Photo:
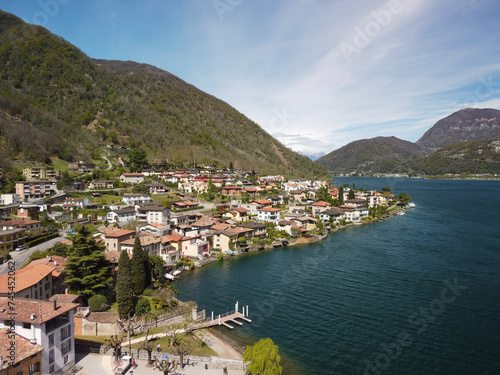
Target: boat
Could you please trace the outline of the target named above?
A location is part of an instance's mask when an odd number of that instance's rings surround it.
[[[415,208],[416,207],[415,203],[411,202],[409,204],[408,202],[408,207],[411,208]]]
[[[173,277],[174,276],[178,276],[181,272],[180,270],[176,270],[172,272]]]
[[[405,212],[403,211],[398,211],[396,214],[400,216],[405,215]]]

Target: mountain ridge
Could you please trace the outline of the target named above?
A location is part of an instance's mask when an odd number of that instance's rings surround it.
[[[0,143],[4,146],[7,157],[39,161],[55,155],[66,161],[91,160],[93,154],[108,144],[143,148],[151,159],[162,159],[170,163],[211,164],[233,165],[239,169],[304,177],[327,175],[325,168],[287,148],[258,125],[228,104],[186,82],[170,73],[148,64],[124,61],[92,59],[70,43],[41,27],[27,24],[13,15],[0,11],[0,64],[4,67],[0,75]]]

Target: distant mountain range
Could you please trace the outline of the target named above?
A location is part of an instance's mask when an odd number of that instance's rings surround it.
[[[433,126],[415,143],[406,141],[393,137],[379,137],[352,142],[347,145],[320,158],[317,162],[325,166],[333,173],[357,172],[425,174],[431,175],[448,174],[500,174],[500,111],[495,109],[478,109],[466,108],[440,120]]]
[[[328,176],[326,168],[284,146],[255,123],[226,103],[202,91],[167,72],[152,66],[129,61],[111,61],[91,59],[74,46],[40,26],[28,25],[14,15],[0,11],[0,166],[6,170],[13,167],[8,161],[41,162],[55,156],[66,161],[80,160],[90,162],[109,145],[141,148],[146,151],[150,160],[159,159],[175,165],[216,164],[235,167],[244,170],[303,177]]]

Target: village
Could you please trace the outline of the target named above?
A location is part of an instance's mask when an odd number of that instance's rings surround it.
[[[409,198],[403,194],[396,196],[384,186],[377,192],[315,180],[286,179],[282,176],[267,176],[208,165],[195,169],[146,170],[140,172],[124,172],[115,180],[93,180],[58,189],[59,172],[49,167],[26,168],[23,172],[26,181],[16,182],[16,194],[1,194],[0,250],[3,258],[0,280],[0,331],[2,335],[0,353],[0,369],[23,369],[28,373],[56,374],[69,372],[75,365],[78,351],[112,352],[117,355],[111,363],[118,367],[118,353],[141,359],[140,348],[149,364],[166,373],[167,362],[152,361],[151,352],[159,337],[172,335],[171,326],[176,324],[193,329],[215,325],[217,318],[179,299],[169,282],[192,269],[250,252],[319,241],[329,234],[349,226],[382,220],[397,212],[402,212]],[[112,266],[114,283],[119,275],[119,261],[124,251],[132,260],[138,245],[155,262],[153,280],[139,295],[147,305],[147,313],[155,312],[154,325],[137,311],[126,321],[111,306],[116,303],[112,294],[104,298],[103,308],[89,306],[93,295],[73,293],[65,280],[68,258],[57,254],[67,255],[84,232],[102,249],[106,262]],[[186,358],[212,368],[244,370],[242,357],[226,346],[215,337],[209,333],[198,339],[220,350],[211,353],[171,350],[169,360],[175,359],[182,369]],[[145,335],[144,343],[133,351],[130,341],[130,335]],[[25,252],[30,252],[29,264],[18,264],[19,255]],[[37,245],[50,242],[55,246],[46,250],[33,250]],[[236,304],[235,314],[249,321],[248,309],[241,314]],[[93,165],[80,165],[82,173],[87,173]],[[16,363],[9,362],[9,354],[15,352]],[[96,342],[85,337],[105,337]],[[127,335],[129,339],[128,353],[125,348]],[[15,346],[9,345],[15,335]]]

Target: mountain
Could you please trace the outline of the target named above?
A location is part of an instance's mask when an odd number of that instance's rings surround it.
[[[495,109],[483,109],[467,108],[456,112],[440,120],[425,133],[416,143],[418,145],[426,149],[433,150],[461,142],[475,140],[485,140],[500,136],[500,111]]]
[[[413,167],[416,172],[428,175],[453,174],[460,174],[464,175],[477,174],[500,174],[500,138],[485,140],[476,140],[458,143],[437,150],[424,157],[420,158],[414,163]]]
[[[337,173],[350,172],[355,170],[368,172],[369,171],[381,173],[384,172],[397,172],[404,173],[412,170],[412,162],[415,158],[424,156],[424,151],[416,144],[393,137],[375,137],[377,138],[366,139],[355,141],[318,159],[317,162],[325,166],[332,172]]]
[[[175,164],[233,164],[235,168],[306,177],[327,175],[326,169],[282,145],[260,127],[228,104],[165,71],[149,65],[128,61],[92,60],[76,47],[42,27],[27,24],[13,15],[0,11],[0,157],[0,167],[6,167],[6,160],[44,161],[53,155],[67,161],[95,159],[109,145],[143,148],[150,160],[159,159]]]

